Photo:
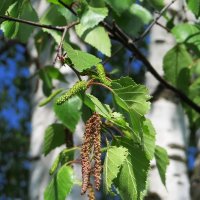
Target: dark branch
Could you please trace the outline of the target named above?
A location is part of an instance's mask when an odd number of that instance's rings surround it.
[[[164,29],[169,33],[170,33],[170,30],[166,27],[160,23],[158,22],[156,22],[156,26],[157,25]]]
[[[71,23],[71,24],[64,26],[54,26],[50,25],[42,24],[35,22],[30,21],[22,19],[15,18],[8,16],[5,15],[3,16],[0,15],[0,19],[4,19],[4,20],[17,22],[33,26],[37,27],[44,28],[57,31],[63,32],[65,29],[66,28],[68,29],[78,24],[80,22],[76,21]]]
[[[42,24],[35,22],[30,21],[22,19],[14,18],[9,16],[3,15],[5,16],[0,16],[0,18],[8,21],[12,21],[22,23],[33,26],[37,27],[44,28],[52,30],[61,31],[61,33],[64,29],[64,27],[59,26],[55,26]]]
[[[105,22],[100,23],[111,33],[112,38],[118,41],[119,42],[133,53],[137,59],[138,58],[144,64],[149,72],[161,83],[167,88],[175,93],[181,100],[187,104],[193,109],[197,112],[200,113],[200,106],[199,106],[190,99],[182,92],[173,86],[163,79],[153,67],[149,61],[147,60],[146,56],[144,56],[136,46],[131,38],[126,35],[123,31],[116,26],[112,27],[108,24]]]

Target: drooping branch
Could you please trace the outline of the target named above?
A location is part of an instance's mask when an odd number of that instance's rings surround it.
[[[107,23],[105,22],[100,23],[111,33],[111,37],[119,42],[133,53],[146,67],[149,72],[161,83],[168,89],[174,92],[181,100],[187,104],[193,109],[197,112],[200,113],[200,106],[199,106],[190,99],[181,91],[177,89],[177,88],[170,84],[165,80],[164,80],[162,76],[161,77],[157,71],[156,71],[148,60],[137,47],[134,43],[134,41],[128,36],[122,30],[116,26],[112,27]]]

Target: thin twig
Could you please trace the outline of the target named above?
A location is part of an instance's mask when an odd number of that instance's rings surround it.
[[[160,23],[158,22],[156,22],[156,26],[157,25],[164,29],[169,33],[170,33],[170,30],[166,27]]]
[[[175,3],[176,0],[174,0],[172,1],[161,10],[159,14],[153,21],[146,29],[141,35],[140,37],[134,40],[134,42],[136,42],[143,39],[150,31],[152,28],[157,22],[161,17],[165,11],[167,11],[172,4]]]
[[[96,82],[92,82],[92,81],[88,83],[88,87],[92,85],[99,85],[111,91],[112,92],[114,91],[109,87],[102,83]]]
[[[79,21],[75,21],[67,25],[63,26],[54,26],[50,25],[42,24],[35,22],[27,20],[11,17],[6,15],[2,16],[0,14],[0,19],[4,19],[4,20],[17,22],[33,26],[37,27],[44,28],[57,31],[62,32],[67,28],[67,30],[68,30],[73,27],[79,23]]]
[[[60,43],[58,47],[56,57],[53,64],[55,64],[58,57],[61,56],[61,51],[65,36],[68,30],[72,27],[80,23],[79,21],[75,21],[71,23],[66,26],[65,27],[63,32],[62,35]]]
[[[22,23],[33,26],[37,27],[44,28],[52,30],[54,30],[62,32],[64,30],[65,26],[64,27],[62,26],[54,26],[50,25],[42,24],[35,22],[22,19],[20,19],[12,17],[6,15],[2,16],[0,14],[0,18],[8,21],[12,21]]]

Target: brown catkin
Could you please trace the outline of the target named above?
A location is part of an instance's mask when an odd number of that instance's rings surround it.
[[[101,175],[101,168],[102,170],[101,161],[101,137],[100,133],[101,123],[99,123],[99,126],[98,124],[97,129],[94,135],[94,162],[95,160],[94,167],[94,175],[95,187],[98,191],[100,187]]]
[[[87,190],[90,183],[91,166],[90,159],[90,155],[93,143],[93,142],[99,134],[100,136],[101,120],[99,114],[95,113],[89,118],[89,119],[86,123],[84,136],[84,140],[81,151],[81,155],[82,173],[82,183],[81,194],[84,194]],[[99,184],[100,186],[100,182],[99,180]],[[95,146],[95,144],[93,145]],[[95,147],[93,148],[95,149]],[[99,157],[98,155],[97,157]],[[101,152],[101,149],[100,150]]]
[[[89,200],[95,200],[95,194],[91,183],[90,185],[89,183],[88,188],[88,196]]]

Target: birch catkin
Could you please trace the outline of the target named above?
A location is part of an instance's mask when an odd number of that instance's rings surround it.
[[[85,91],[87,88],[87,81],[79,81],[75,83],[72,88],[70,88],[67,92],[57,99],[56,104],[59,105],[63,104],[66,101],[70,98],[75,95],[79,92],[81,91]]]
[[[95,162],[94,167],[95,189],[99,189],[100,185],[101,162],[101,151],[100,140],[101,120],[99,114],[95,113],[89,118],[89,119],[86,123],[84,137],[84,141],[81,150],[81,154],[82,174],[82,183],[81,194],[84,194],[87,190],[90,183],[90,178],[91,172],[92,166],[91,168],[90,156],[92,149],[93,144],[94,146],[94,158]]]

